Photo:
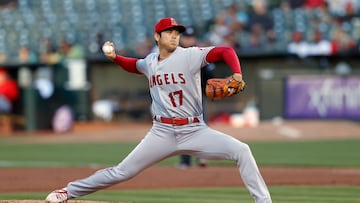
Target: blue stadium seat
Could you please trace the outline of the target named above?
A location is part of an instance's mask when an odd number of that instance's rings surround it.
[[[18,0],[18,8],[14,10],[4,9],[0,11],[0,46],[8,48],[10,53],[16,53],[19,44],[30,44],[34,49],[38,49],[35,43],[43,38],[51,36],[58,42],[66,33],[70,33],[82,44],[86,46],[93,40],[96,39],[96,33],[103,31],[104,40],[114,40],[119,46],[128,48],[135,47],[136,43],[143,41],[146,37],[152,34],[153,26],[160,18],[172,16],[185,25],[197,27],[199,35],[204,35],[208,30],[212,22],[218,13],[226,7],[234,3],[241,8],[246,10],[250,5],[250,1],[240,0],[100,0]],[[274,29],[278,38],[277,47],[285,46],[291,39],[291,33],[294,31],[300,31],[304,33],[310,33],[314,30],[320,30],[326,38],[331,37],[333,25],[325,22],[312,23],[319,19],[317,10],[307,10],[299,8],[292,11],[284,13],[280,8],[272,8],[271,13],[274,19]],[[353,36],[354,39],[359,40],[360,34],[360,20],[356,19],[350,22],[342,24],[343,29]],[[246,40],[246,34],[242,34],[239,38],[240,42]]]

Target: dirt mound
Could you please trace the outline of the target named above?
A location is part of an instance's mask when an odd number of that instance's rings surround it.
[[[0,200],[0,203],[44,203],[44,200]],[[69,203],[111,203],[109,202],[99,201],[77,200],[70,200],[66,202]],[[110,202],[113,203],[125,203],[123,202]]]

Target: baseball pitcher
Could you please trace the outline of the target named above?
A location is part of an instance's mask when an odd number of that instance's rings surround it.
[[[152,99],[151,109],[153,118],[153,126],[139,143],[125,159],[121,161],[118,165],[100,170],[88,177],[70,182],[66,187],[51,192],[46,198],[46,202],[53,203],[65,202],[69,199],[83,196],[122,182],[135,176],[145,169],[166,158],[181,154],[186,154],[207,159],[219,159],[235,161],[242,179],[245,185],[256,203],[272,203],[268,189],[260,173],[254,158],[248,145],[228,135],[210,128],[203,120],[200,69],[210,63],[223,61],[233,70],[233,75],[223,80],[217,80],[209,83],[207,96],[217,99],[235,95],[244,89],[245,85],[243,81],[239,60],[234,50],[229,47],[220,46],[183,48],[179,46],[179,40],[181,33],[185,31],[186,27],[178,23],[172,18],[163,18],[158,21],[154,29],[154,36],[160,52],[150,54],[143,59],[126,57],[115,54],[114,43],[105,41],[103,49],[106,57],[127,71],[136,74],[144,75],[148,80],[150,92]]]

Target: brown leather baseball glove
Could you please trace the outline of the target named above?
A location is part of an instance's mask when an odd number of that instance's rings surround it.
[[[207,82],[205,92],[206,96],[212,99],[222,99],[226,97],[230,97],[244,90],[246,84],[243,80],[239,81],[235,80],[232,76],[230,76],[226,78],[212,78],[207,80]]]

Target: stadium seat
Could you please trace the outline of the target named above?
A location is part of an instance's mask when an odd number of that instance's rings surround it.
[[[152,33],[153,27],[157,20],[164,17],[171,16],[175,17],[178,21],[187,26],[192,26],[198,29],[199,36],[205,36],[217,13],[233,3],[244,9],[248,9],[250,5],[249,1],[239,0],[119,0],[104,0],[100,1],[94,0],[63,0],[59,1],[51,0],[18,0],[18,8],[14,10],[4,9],[0,11],[0,47],[10,49],[8,53],[14,54],[21,44],[30,44],[35,50],[40,48],[35,45],[37,41],[50,36],[57,42],[64,37],[66,33],[76,37],[80,44],[87,45],[95,39],[96,33],[103,32],[104,39],[115,41],[120,46],[130,49],[143,40]],[[298,8],[286,13],[279,8],[275,8],[271,7],[271,13],[274,20],[274,29],[277,35],[279,46],[284,45],[290,41],[290,34],[294,31],[299,31],[305,33],[309,33],[316,29],[321,31],[327,39],[331,36],[331,32],[333,25],[325,22],[313,23],[318,17],[318,12],[314,10]],[[351,35],[354,39],[358,40],[360,36],[360,21],[358,17],[352,21],[342,24],[342,28]],[[245,40],[243,37],[238,40]]]

